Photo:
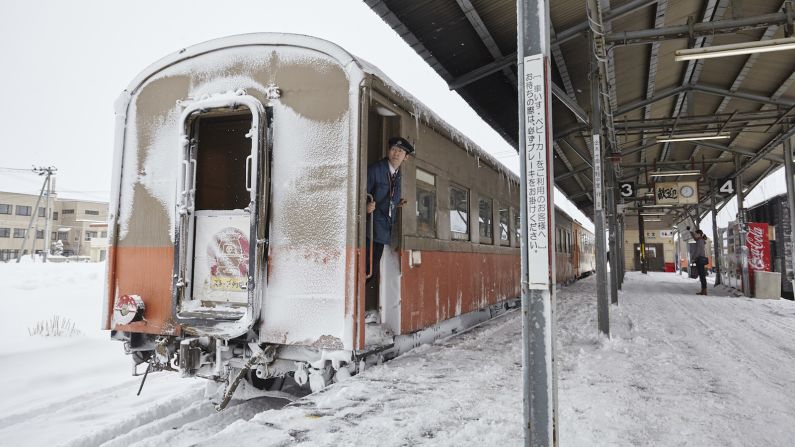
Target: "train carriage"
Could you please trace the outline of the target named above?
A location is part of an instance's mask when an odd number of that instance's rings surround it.
[[[520,295],[518,215],[519,191],[517,178],[370,65],[328,42],[305,36],[263,33],[223,38],[181,50],[150,66],[132,82],[116,103],[117,118],[104,328],[124,344],[137,364],[147,363],[149,369],[176,369],[186,376],[197,375],[228,384],[228,397],[242,381],[273,391],[275,379],[287,376],[316,389],[359,370],[364,364],[391,356],[495,316]],[[366,289],[365,251],[368,227],[365,209],[366,166],[384,156],[388,138],[399,135],[411,139],[418,153],[401,167],[405,205],[382,261],[380,285]]]

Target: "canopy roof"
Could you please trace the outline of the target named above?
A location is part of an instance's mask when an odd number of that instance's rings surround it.
[[[792,6],[781,0],[596,0],[599,11],[592,14],[594,26],[602,33],[607,59],[602,75],[606,88],[604,110],[608,117],[608,149],[622,162],[615,178],[644,187],[653,181],[646,172],[693,168],[703,171],[699,183],[701,205],[672,211],[681,217],[688,212],[700,215],[707,213],[711,192],[740,173],[743,186],[752,187],[783,162],[783,140],[795,134],[795,50],[675,62],[675,50],[785,38],[792,35]],[[432,0],[413,2],[394,0],[364,0],[409,44],[501,135],[518,150],[516,1],[502,0]],[[553,113],[556,184],[582,212],[591,215],[593,208],[591,153],[589,142],[591,43],[585,0],[551,0]],[[731,135],[728,139],[669,142],[657,142],[656,137],[706,132]]]

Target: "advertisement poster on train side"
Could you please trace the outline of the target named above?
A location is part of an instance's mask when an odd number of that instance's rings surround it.
[[[526,245],[529,269],[528,276],[528,289],[548,289],[550,282],[550,261],[551,233],[549,229],[552,196],[548,182],[548,158],[549,146],[548,142],[547,99],[547,88],[545,72],[545,62],[543,54],[524,57],[524,87],[525,151],[527,224]]]

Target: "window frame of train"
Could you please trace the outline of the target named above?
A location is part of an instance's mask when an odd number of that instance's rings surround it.
[[[515,241],[513,247],[521,247],[521,217],[520,212],[518,212],[516,208],[511,208],[513,215],[513,232]]]
[[[470,241],[470,204],[469,189],[459,185],[451,183],[449,186],[449,195],[450,215],[449,222],[451,239],[459,241]],[[456,230],[454,226],[454,212],[461,212],[465,213],[462,217],[465,227],[463,232]],[[460,201],[465,205],[462,209],[458,207],[456,201],[458,199],[464,199]],[[458,192],[457,197],[455,197],[454,192]]]
[[[482,196],[478,198],[478,225],[479,243],[489,245],[493,244],[494,225],[493,212],[494,211],[493,200],[488,197]],[[487,206],[487,212],[483,212]]]
[[[437,200],[436,175],[417,166],[416,171],[416,232],[418,236],[437,238]]]
[[[510,220],[510,208],[506,206],[504,208],[501,204],[498,208],[499,226],[500,233],[499,238],[499,246],[510,246],[510,228],[509,224]]]

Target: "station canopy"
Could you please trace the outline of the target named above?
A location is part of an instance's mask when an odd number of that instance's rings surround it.
[[[783,163],[783,141],[795,134],[795,50],[750,53],[679,61],[674,59],[676,50],[702,49],[711,55],[725,45],[746,43],[751,46],[776,44],[792,46],[792,5],[783,0],[555,0],[550,2],[554,144],[556,185],[586,216],[593,213],[592,158],[590,144],[591,77],[594,35],[606,56],[600,76],[607,91],[602,91],[608,160],[613,160],[618,182],[632,182],[641,193],[655,181],[654,173],[671,173],[666,181],[697,180],[700,204],[669,210],[681,219],[685,214],[702,216],[708,212],[711,196],[725,182],[739,176],[745,190],[752,187]],[[505,0],[364,0],[388,24],[507,141],[518,149],[517,37],[516,2]],[[700,138],[683,141],[658,141],[680,138]],[[723,194],[718,199],[725,202],[733,194]],[[700,176],[685,177],[694,170],[700,171]],[[629,200],[642,200],[642,194]]]

